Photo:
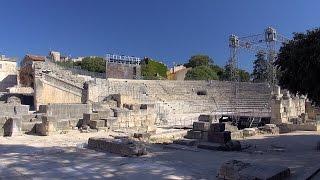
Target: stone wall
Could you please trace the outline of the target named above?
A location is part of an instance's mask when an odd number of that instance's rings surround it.
[[[106,77],[108,78],[127,79],[139,79],[141,75],[141,70],[140,65],[132,64],[128,64],[114,63],[108,62],[106,65]]]
[[[82,88],[69,83],[64,81],[48,75],[45,75],[40,78],[36,78],[35,83],[35,88],[34,97],[35,107],[37,108],[41,105],[45,105],[51,103],[66,103],[64,104],[73,103],[81,103],[82,101]]]
[[[307,124],[283,124],[279,125],[280,129],[280,133],[288,133],[294,131],[320,131],[320,125],[315,123],[311,123]]]
[[[305,105],[305,101],[307,100],[303,97],[295,96],[291,95],[287,90],[284,94],[280,94],[278,90],[278,94],[275,94],[275,95],[271,101],[271,123],[275,124],[290,123],[290,120],[299,117],[306,112]]]
[[[21,105],[5,104],[1,104],[0,115],[0,117],[6,116],[8,117],[19,116],[23,115],[28,114],[29,110],[29,105]]]
[[[7,92],[7,88],[12,87],[16,85],[17,85],[17,71],[16,62],[12,61],[7,61],[3,60],[3,62],[1,59],[0,64],[0,92]]]
[[[50,104],[46,105],[42,105],[39,107],[39,111],[40,113],[44,113],[48,116],[53,116],[57,118],[58,119],[78,119],[82,118],[84,113],[89,113],[91,112],[91,108],[90,105],[86,104]]]

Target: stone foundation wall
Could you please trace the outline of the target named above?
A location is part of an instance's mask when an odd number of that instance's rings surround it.
[[[43,75],[40,79],[40,77],[35,79],[35,91],[34,95],[35,107],[38,107],[37,108],[41,105],[45,105],[51,103],[81,103],[82,101],[82,88],[51,76],[47,75]]]
[[[29,110],[29,105],[21,105],[5,104],[1,104],[0,113],[0,117],[8,116],[6,117],[20,116],[28,114]]]
[[[320,125],[318,124],[282,124],[278,127],[280,128],[280,133],[286,133],[294,131],[319,131],[320,129]]]
[[[48,116],[53,116],[57,118],[58,119],[78,119],[82,118],[84,113],[89,113],[91,112],[91,108],[90,105],[86,104],[50,104],[46,105],[42,105],[39,107],[39,111],[40,113],[44,113]]]

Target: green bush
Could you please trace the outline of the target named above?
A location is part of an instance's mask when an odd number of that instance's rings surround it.
[[[145,58],[141,63],[141,74],[144,79],[148,79],[152,80],[153,79],[166,79],[167,75],[167,66],[164,64],[148,58]]]

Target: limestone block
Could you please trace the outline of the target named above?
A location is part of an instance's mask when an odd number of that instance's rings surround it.
[[[119,139],[98,138],[89,138],[88,143],[88,148],[98,150],[100,150],[112,153],[119,154],[123,156],[139,156],[147,154],[147,152],[146,147],[142,143],[135,141],[130,140],[125,138]]]
[[[53,122],[57,122],[57,120],[55,116],[49,116],[43,115],[42,117],[41,115],[42,122],[49,122],[47,121]]]
[[[193,139],[177,139],[179,140],[174,140],[173,143],[187,146],[197,146],[199,144],[199,140]]]
[[[191,139],[200,139],[198,140],[202,139],[202,132],[200,131],[189,130],[187,133],[186,138]]]
[[[155,133],[157,128],[155,125],[151,125],[146,127],[146,132],[150,132]]]
[[[110,109],[106,109],[106,110],[101,111],[103,110],[97,111],[95,112],[98,113],[98,118],[101,119],[107,119],[109,117],[113,117],[114,116],[114,112]]]
[[[22,122],[22,126],[21,129],[23,132],[32,133],[36,133],[36,124],[42,123],[38,121],[35,122]]]
[[[121,109],[118,108],[113,110],[114,112],[114,117],[129,117],[129,110],[125,109]]]
[[[243,135],[247,137],[249,136],[253,136],[257,134],[255,133],[257,133],[255,128],[247,128],[243,129]]]
[[[209,142],[218,143],[225,143],[231,140],[231,132],[227,131],[221,132],[213,132],[209,131],[208,134],[208,140]]]
[[[200,121],[198,122],[194,122],[193,125],[193,130],[198,131],[208,131],[210,127],[210,126],[209,122],[204,122]]]
[[[221,165],[218,171],[218,177],[219,179],[232,180],[240,179],[240,171],[245,168],[250,166],[250,164],[249,163],[245,163],[241,161],[233,160],[225,162]]]
[[[205,115],[203,114],[198,117],[198,121],[207,122],[209,122],[211,124],[213,121],[214,123],[214,116],[210,115]]]
[[[36,127],[36,133],[43,136],[47,136],[53,134],[57,133],[56,132],[55,125],[54,127],[54,122],[47,121],[43,121],[41,124],[37,124]]]
[[[134,133],[133,137],[139,139],[149,139],[151,135],[150,133]]]
[[[213,132],[221,132],[225,131],[225,124],[223,123],[213,123],[215,124],[211,124],[210,127],[210,131]]]
[[[5,136],[18,136],[22,134],[21,131],[22,123],[22,119],[20,118],[13,117],[15,118],[9,118],[3,126],[4,133],[2,134]]]
[[[58,130],[66,130],[71,128],[70,123],[70,121],[68,120],[60,120],[55,123],[54,124],[54,125],[57,131]]]
[[[241,139],[245,136],[243,136],[243,131],[242,130],[238,130],[238,131],[231,132],[231,139]]]
[[[88,125],[91,120],[99,120],[99,116],[98,113],[84,113],[83,116],[83,124],[84,124]]]
[[[208,141],[208,132],[206,131],[202,131],[201,138],[202,141]]]
[[[105,120],[91,120],[89,123],[90,128],[95,129],[97,129],[101,127],[105,127]]]

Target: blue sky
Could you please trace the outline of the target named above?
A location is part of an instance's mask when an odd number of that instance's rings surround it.
[[[9,56],[22,57],[28,53],[34,54],[47,55],[50,49],[60,51],[66,55],[79,56],[96,55],[103,56],[108,52],[142,57],[145,56],[164,61],[167,65],[172,66],[173,62],[180,63],[186,62],[191,55],[200,53],[210,55],[218,65],[224,65],[229,56],[228,41],[228,35],[235,34],[242,36],[260,33],[268,26],[273,26],[282,34],[288,37],[292,37],[292,32],[301,32],[312,28],[319,27],[320,17],[320,1],[314,0],[271,0],[267,1],[257,0],[161,0],[0,0],[0,54],[5,54]],[[242,51],[239,61],[240,67],[248,70],[252,70],[252,61],[254,56]]]

